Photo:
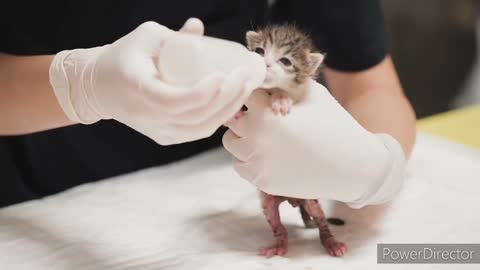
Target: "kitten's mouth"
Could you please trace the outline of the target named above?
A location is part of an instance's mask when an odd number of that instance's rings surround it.
[[[267,74],[265,78],[264,83],[267,83],[272,81],[272,79],[271,75]]]
[[[261,86],[261,88],[274,88],[274,86],[273,81],[269,80],[266,79]]]
[[[266,76],[266,77],[262,85],[262,88],[273,88],[274,86],[274,81],[272,77],[268,72]]]

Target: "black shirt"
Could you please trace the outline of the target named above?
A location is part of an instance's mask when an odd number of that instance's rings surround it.
[[[264,25],[269,22],[292,22],[309,32],[320,50],[327,53],[326,63],[329,67],[344,71],[356,71],[366,69],[380,62],[386,55],[386,37],[379,1],[371,0],[319,0],[315,1],[299,0],[277,0],[271,9],[266,0],[184,0],[168,1],[134,0],[116,1],[111,0],[93,1],[55,0],[45,1],[17,0],[0,3],[0,52],[22,55],[54,54],[64,49],[85,48],[108,44],[123,36],[145,21],[152,20],[177,30],[188,17],[198,17],[205,23],[207,35],[228,39],[244,43],[244,37],[247,30]],[[210,138],[173,146],[161,146],[139,133],[115,121],[111,120],[88,125],[78,125],[22,136],[0,137],[0,206],[37,198],[58,192],[79,184],[117,175],[148,167],[169,163],[220,145],[222,129]]]

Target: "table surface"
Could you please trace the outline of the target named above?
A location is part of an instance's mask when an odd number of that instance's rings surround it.
[[[480,212],[478,208],[480,189],[480,151],[421,133],[408,167],[408,174],[403,190],[395,200],[385,205],[353,210],[340,203],[322,202],[327,215],[344,219],[347,225],[331,229],[338,239],[347,243],[349,250],[345,258],[333,258],[327,255],[319,243],[317,231],[305,229],[297,210],[284,203],[281,209],[282,219],[290,234],[290,252],[283,258],[264,259],[256,255],[257,248],[271,242],[271,233],[260,209],[257,191],[233,172],[228,154],[220,150],[212,151],[188,160],[168,166],[149,169],[95,183],[80,186],[63,193],[43,199],[0,209],[0,269],[30,270],[47,269],[123,269],[243,269],[385,269],[384,265],[376,265],[376,244],[381,243],[480,243]],[[480,269],[477,265],[409,265],[408,269]],[[404,269],[407,265],[397,265],[391,269]]]
[[[461,143],[473,147],[480,148],[480,105],[473,106],[451,111],[422,119],[418,121],[419,130],[429,133],[438,135],[453,141]]]

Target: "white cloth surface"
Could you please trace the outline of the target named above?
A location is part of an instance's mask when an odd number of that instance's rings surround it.
[[[168,166],[153,168],[74,188],[66,192],[39,200],[0,209],[0,270],[47,269],[51,270],[62,269],[240,269],[406,269],[478,269],[479,265],[376,265],[376,243],[480,243],[480,207],[480,152],[433,137],[421,134],[408,168],[408,175],[403,190],[395,200],[388,204],[353,210],[340,203],[322,203],[328,215],[341,218],[347,222],[343,227],[332,226],[332,230],[338,239],[347,243],[350,249],[344,258],[329,257],[319,243],[317,230],[304,229],[298,210],[284,203],[281,208],[282,219],[290,234],[290,248],[287,257],[266,259],[256,255],[258,247],[271,243],[272,235],[262,214],[256,190],[234,173],[229,156],[222,150],[211,151],[194,158]]]

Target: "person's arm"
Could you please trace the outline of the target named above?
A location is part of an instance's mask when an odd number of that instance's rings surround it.
[[[328,87],[332,94],[347,111],[364,127],[368,130],[374,133],[386,133],[390,135],[400,142],[405,153],[408,157],[412,150],[415,140],[416,127],[415,122],[416,119],[415,114],[409,102],[405,96],[394,67],[390,57],[386,57],[382,62],[367,70],[359,72],[340,72],[326,67],[325,76],[327,81]]]
[[[68,119],[60,106],[49,82],[48,72],[53,56],[16,56],[0,53],[0,135],[13,135],[30,133],[69,125],[74,123]]]
[[[203,37],[203,23],[197,19],[189,19],[178,33],[155,22],[145,22],[128,34],[112,43],[99,47],[61,51],[54,56],[22,56],[0,55],[0,135],[24,134],[76,123],[92,124],[102,120],[116,120],[134,129],[162,145],[176,144],[208,137],[239,110],[253,90],[263,82],[265,75],[265,66],[261,58],[237,42]],[[200,70],[191,70],[190,74],[181,67],[186,64],[185,54],[189,55],[188,61],[196,61],[204,64]],[[235,57],[218,57],[218,53]],[[229,59],[223,61],[210,61],[210,59]]]

